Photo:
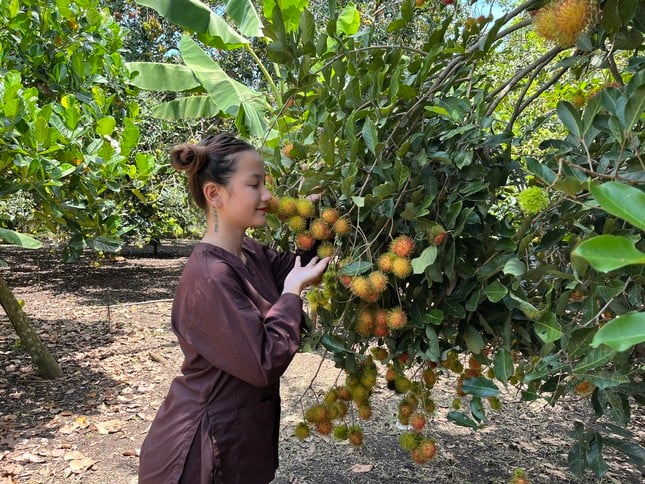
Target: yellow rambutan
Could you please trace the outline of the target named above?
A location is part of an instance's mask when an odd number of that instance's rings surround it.
[[[555,21],[555,9],[550,3],[537,11],[532,19],[536,33],[541,37],[546,40],[554,42],[556,41]]]
[[[332,227],[332,231],[338,235],[343,236],[348,234],[351,228],[351,224],[348,219],[344,217],[339,217],[334,223]]]
[[[310,223],[309,231],[313,237],[317,240],[325,240],[329,239],[331,235],[331,231],[329,225],[321,219],[315,219]]]
[[[306,228],[306,220],[302,217],[298,215],[294,215],[288,218],[287,225],[290,231],[296,233],[303,232]]]
[[[400,279],[404,279],[410,275],[412,271],[411,263],[408,258],[396,256],[392,262],[392,266],[391,270],[394,275]]]
[[[314,245],[315,241],[311,235],[307,232],[302,232],[296,235],[296,246],[303,250],[307,250],[311,249]]]
[[[370,311],[366,310],[362,310],[359,314],[356,322],[355,329],[356,333],[362,337],[367,338],[372,335],[373,327],[373,317]]]
[[[305,412],[305,421],[313,423],[317,423],[328,419],[328,414],[327,410],[324,406],[320,404],[316,404],[308,408]]]
[[[338,400],[334,402],[329,406],[329,414],[331,418],[337,419],[341,419],[345,417],[347,413],[348,409],[347,404],[344,400]],[[351,394],[348,398],[351,399]]]
[[[310,218],[314,216],[315,210],[315,206],[313,202],[306,198],[300,198],[296,200],[296,211],[299,216],[306,218]]]
[[[561,0],[554,4],[554,28],[556,32],[556,40],[559,45],[563,47],[569,47],[574,45],[579,36],[589,25],[594,17],[595,3],[591,0]]]
[[[278,203],[277,212],[278,217],[283,220],[286,220],[296,214],[296,200],[291,197],[284,197],[279,199]]]
[[[334,253],[334,245],[328,241],[321,243],[320,246],[319,245],[317,252],[318,257],[323,258],[328,257],[332,257]]]
[[[370,284],[366,277],[362,276],[357,276],[352,279],[350,284],[350,288],[353,293],[360,298],[365,298],[369,296],[372,291]]]
[[[408,257],[414,249],[414,243],[411,238],[405,235],[402,235],[395,238],[390,244],[390,251],[396,255],[400,257]]]
[[[387,284],[387,279],[383,272],[379,271],[372,271],[367,277],[369,283],[374,292],[378,293],[378,294],[382,293],[385,289]]]
[[[407,316],[401,307],[397,307],[390,310],[388,314],[387,324],[390,329],[396,330],[401,329],[406,326],[407,322]]]
[[[392,262],[395,256],[392,252],[387,252],[380,255],[377,260],[377,266],[381,271],[386,273],[391,271],[392,267]]]
[[[332,208],[326,208],[321,211],[321,213],[320,218],[326,222],[329,226],[333,226],[339,218],[339,214],[337,210]]]

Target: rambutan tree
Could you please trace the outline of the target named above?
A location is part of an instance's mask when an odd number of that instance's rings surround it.
[[[310,322],[303,349],[325,348],[345,376],[305,411],[295,434],[305,438],[312,429],[360,444],[364,441],[359,422],[371,415],[370,399],[379,371],[400,395],[398,420],[410,429],[401,435],[401,445],[417,463],[429,462],[441,444],[433,440],[431,419],[439,411],[456,424],[477,429],[500,404],[501,387],[516,386],[524,401],[542,398],[554,405],[565,394],[591,403],[597,417],[606,417],[615,423],[577,423],[570,461],[573,472],[605,474],[602,445],[617,447],[638,463],[643,456],[626,429],[633,401],[642,402],[637,363],[643,337],[642,215],[643,162],[641,149],[644,78],[641,49],[645,10],[639,2],[572,0],[528,1],[499,16],[469,16],[469,2],[403,0],[375,15],[376,5],[328,2],[326,22],[319,22],[303,1],[266,0],[251,29],[237,8],[246,2],[228,2],[231,22],[264,39],[273,69],[257,67],[271,78],[269,92],[240,90],[203,56],[194,40],[181,40],[187,65],[179,70],[188,93],[200,92],[201,114],[233,115],[241,133],[259,135],[269,167],[271,185],[276,195],[269,226],[262,236],[284,247],[318,247],[334,259],[321,284],[308,293]],[[557,85],[595,70],[606,72],[612,83],[580,103],[544,103],[528,124],[520,116]],[[189,28],[207,45],[234,49],[240,39],[218,27],[211,13],[201,27],[180,12],[183,3],[211,12],[201,2],[144,1]],[[530,57],[517,45],[521,62],[515,71],[487,68],[493,54],[522,29],[535,31],[549,48]],[[550,118],[562,135],[542,142],[533,153],[523,149],[531,134]],[[454,407],[437,409],[432,392],[438,378],[455,382]],[[227,85],[241,101],[227,111],[216,96]],[[137,65],[141,87],[160,66]],[[625,264],[597,265],[605,250]],[[195,100],[187,95],[182,105],[185,115]],[[313,210],[306,197],[312,194],[318,199]],[[606,238],[586,241],[594,233]]]

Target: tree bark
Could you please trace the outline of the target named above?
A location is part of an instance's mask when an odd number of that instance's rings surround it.
[[[0,304],[4,309],[22,344],[30,355],[33,363],[42,377],[48,379],[60,378],[63,374],[59,365],[47,348],[42,342],[30,324],[26,315],[12,291],[6,283],[7,282],[0,276]]]

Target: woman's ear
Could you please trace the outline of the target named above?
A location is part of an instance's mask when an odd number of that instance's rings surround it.
[[[214,183],[206,183],[203,188],[203,192],[206,199],[209,205],[217,207],[221,207],[221,198],[219,186]]]

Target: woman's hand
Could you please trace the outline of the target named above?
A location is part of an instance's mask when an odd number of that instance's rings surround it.
[[[330,258],[326,257],[322,259],[315,257],[306,265],[302,267],[300,256],[296,256],[294,267],[286,276],[284,283],[283,293],[293,293],[299,295],[306,286],[318,284],[321,280],[322,276],[328,265]]]

